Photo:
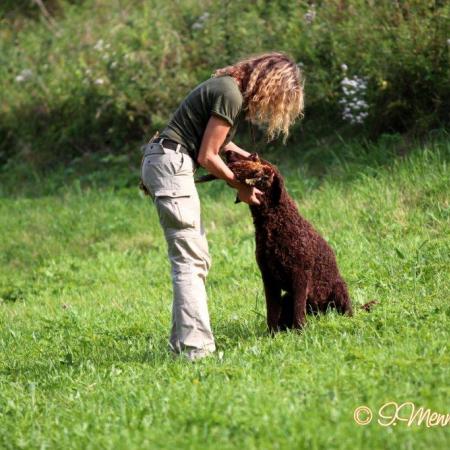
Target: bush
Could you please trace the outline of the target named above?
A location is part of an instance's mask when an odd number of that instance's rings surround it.
[[[1,92],[0,121],[0,163],[19,156],[39,167],[71,159],[87,152],[125,152],[166,123],[171,112],[187,92],[197,83],[209,77],[214,68],[228,64],[246,54],[275,49],[290,53],[303,69],[306,77],[306,114],[303,127],[308,133],[325,134],[332,132],[363,133],[375,137],[390,130],[424,135],[430,128],[448,126],[450,79],[448,18],[450,5],[443,1],[332,0],[312,2],[287,0],[225,1],[203,1],[164,2],[160,0],[111,2],[105,0],[61,1],[45,2],[53,18],[49,21],[36,6],[2,7],[0,68]],[[355,80],[361,80],[356,91],[352,85]],[[293,134],[294,139],[301,132],[298,127]]]

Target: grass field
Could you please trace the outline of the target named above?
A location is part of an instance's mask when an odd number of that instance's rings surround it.
[[[234,193],[220,182],[199,187],[213,264],[208,281],[209,307],[218,348],[217,356],[194,364],[172,358],[166,346],[171,310],[169,268],[154,208],[133,188],[120,189],[84,187],[75,183],[50,193],[51,179],[34,179],[15,193],[3,186],[0,207],[0,448],[119,449],[167,448],[356,449],[445,449],[450,443],[450,427],[399,424],[386,427],[377,424],[378,409],[387,402],[410,402],[443,414],[450,413],[449,362],[449,241],[450,145],[448,140],[414,148],[403,158],[380,146],[343,145],[342,154],[319,148],[312,159],[278,157],[290,191],[303,213],[332,245],[356,306],[375,298],[381,302],[371,314],[358,311],[352,319],[331,314],[310,318],[304,333],[282,333],[271,339],[266,332],[263,289],[254,258],[253,226],[246,205],[233,205]],[[369,426],[356,425],[352,412],[361,404],[372,408],[374,417]]]

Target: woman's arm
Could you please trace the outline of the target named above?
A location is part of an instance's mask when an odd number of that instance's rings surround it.
[[[224,180],[238,191],[239,198],[243,201],[249,204],[260,204],[257,196],[263,193],[258,189],[239,182],[233,173],[219,156],[219,152],[231,127],[226,121],[215,116],[211,116],[209,120],[202,139],[197,162],[209,172],[219,178]]]
[[[229,142],[226,146],[223,147],[224,150],[230,150],[245,157],[247,157],[251,154],[250,153],[241,148],[234,143],[233,142]]]

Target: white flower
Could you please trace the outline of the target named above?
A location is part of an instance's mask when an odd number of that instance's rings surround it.
[[[194,30],[199,30],[204,28],[205,24],[205,22],[209,19],[210,15],[210,13],[208,12],[204,12],[203,14],[198,17],[197,21],[193,24],[191,28]]]
[[[447,40],[447,45],[449,45],[450,47],[450,38],[448,39]]]
[[[94,82],[96,85],[102,85],[106,82],[101,78],[96,79]]]
[[[348,66],[345,64],[341,64],[341,69],[344,73],[345,72],[348,70]]]
[[[104,48],[104,43],[103,39],[99,39],[101,40],[98,40],[94,46],[94,49],[97,51],[102,51]]]
[[[348,81],[348,85],[352,87],[358,87],[358,82],[355,78],[354,80],[350,80]]]
[[[310,8],[308,10],[304,15],[304,18],[307,23],[307,24],[311,24],[314,20],[316,16],[315,4],[312,4]]]
[[[33,73],[32,70],[28,69],[23,69],[20,74],[15,77],[15,81],[19,83],[21,83],[27,81],[33,77]]]
[[[367,82],[364,80],[363,79],[359,79],[358,84],[359,87],[363,89],[365,89],[367,86]]]
[[[368,110],[369,106],[365,99],[367,86],[367,82],[363,77],[354,76],[350,78],[346,76],[341,80],[342,97],[338,102],[342,108],[342,119],[352,124],[362,124],[368,116]],[[347,69],[347,66],[345,66],[344,74]]]

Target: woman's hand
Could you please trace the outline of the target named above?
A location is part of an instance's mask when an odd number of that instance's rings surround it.
[[[260,205],[260,201],[258,197],[264,193],[255,187],[244,184],[240,184],[238,188],[238,196],[240,200],[250,205]]]

